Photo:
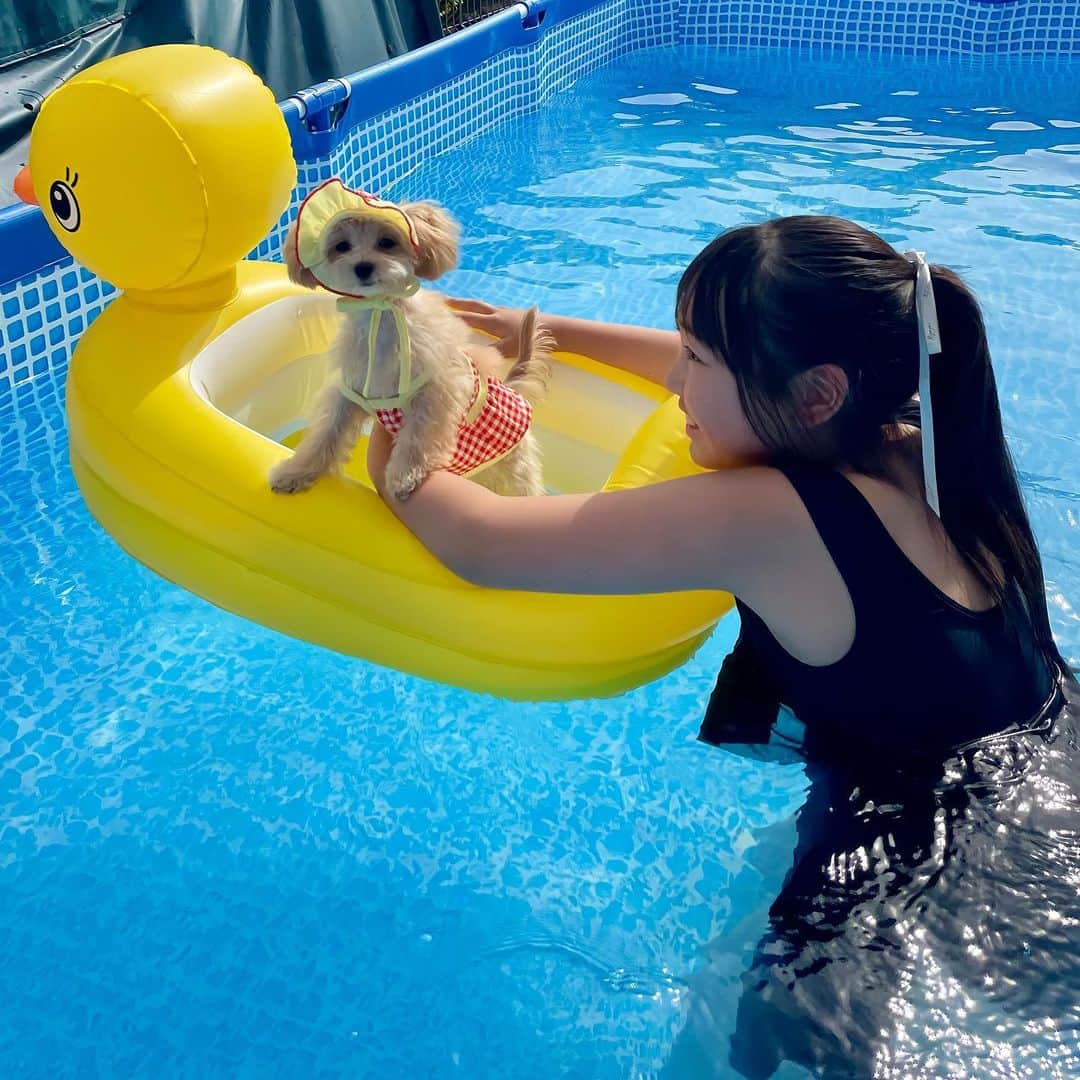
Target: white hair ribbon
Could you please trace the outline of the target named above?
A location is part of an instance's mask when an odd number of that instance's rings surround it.
[[[929,357],[943,352],[930,269],[923,252],[905,251],[902,256],[916,266],[915,300],[919,342],[919,394],[924,485],[927,501],[934,513],[940,517],[940,508],[937,485],[936,458],[931,394]]]

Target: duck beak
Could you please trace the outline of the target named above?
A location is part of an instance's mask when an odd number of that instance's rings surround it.
[[[13,188],[15,195],[23,202],[32,205],[38,205],[38,200],[34,193],[29,166],[24,166],[15,177]]]

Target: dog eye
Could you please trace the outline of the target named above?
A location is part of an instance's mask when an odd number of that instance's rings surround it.
[[[391,237],[381,237],[376,246],[381,250],[387,251],[395,249],[397,246],[397,240]]]
[[[345,253],[349,251],[351,247],[350,241],[342,240],[335,245],[335,251],[339,253]]]

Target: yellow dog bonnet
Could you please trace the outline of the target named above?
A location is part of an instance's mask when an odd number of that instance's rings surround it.
[[[296,243],[299,262],[305,267],[312,270],[324,261],[321,240],[326,231],[343,218],[360,216],[382,222],[390,227],[415,250],[419,250],[419,243],[413,222],[402,209],[369,193],[348,188],[337,178],[327,181],[310,193],[300,206],[297,218]]]

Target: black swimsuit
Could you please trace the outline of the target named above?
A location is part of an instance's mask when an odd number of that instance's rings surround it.
[[[744,979],[730,1062],[745,1078],[768,1078],[785,1058],[839,1078],[944,1074],[944,1062],[966,1067],[967,1031],[980,1025],[978,1008],[947,1024],[933,1019],[933,1006],[908,1001],[922,977],[933,985],[939,969],[960,980],[985,1007],[986,1029],[1017,1048],[1032,1044],[1040,1024],[1080,1023],[1080,898],[1069,877],[1080,861],[1080,790],[1078,786],[1080,693],[1040,655],[1019,596],[985,613],[971,613],[944,596],[904,556],[861,493],[842,475],[806,466],[784,470],[806,506],[849,591],[857,620],[854,645],[839,663],[816,669],[793,659],[745,604],[740,640],[721,671],[700,736],[706,741],[759,752],[769,743],[805,758],[810,790],[798,817],[794,863],[770,911],[769,928]],[[709,1007],[692,1012],[682,1043],[716,1047],[716,1031],[694,1030],[701,1018],[727,1014]],[[779,735],[778,706],[782,701],[806,725],[802,745]],[[713,1051],[706,1074],[731,1075]]]
[[[792,659],[753,610],[739,602],[742,626],[739,642],[722,670],[701,730],[702,740],[718,744],[767,742],[778,702],[788,706],[806,727],[808,756],[835,761],[877,755],[939,759],[947,750],[1034,718],[1044,711],[1055,692],[1056,678],[1038,648],[1018,591],[1004,604],[979,613],[965,609],[941,592],[908,560],[858,489],[838,472],[801,465],[783,470],[805,505],[851,596],[857,632],[849,652],[836,663],[818,668]]]

